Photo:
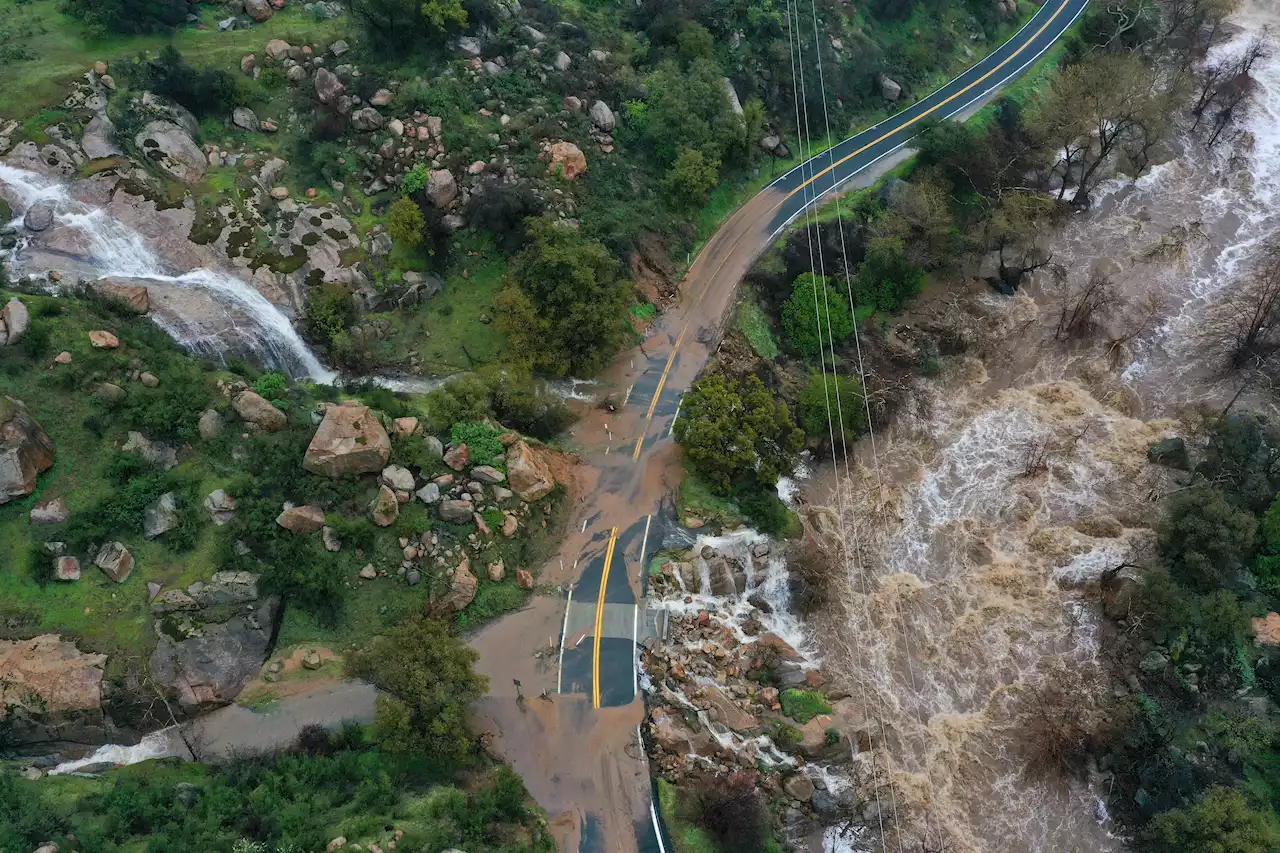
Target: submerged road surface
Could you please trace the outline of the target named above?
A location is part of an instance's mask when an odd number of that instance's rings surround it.
[[[872,167],[904,148],[928,120],[961,117],[1023,72],[1069,28],[1087,6],[1087,0],[1050,0],[1003,46],[931,95],[786,172],[734,213],[705,245],[681,283],[680,302],[661,317],[656,331],[641,347],[616,361],[607,378],[624,404],[614,413],[593,412],[579,423],[574,437],[599,478],[586,494],[558,564],[543,571],[542,583],[571,586],[567,606],[553,609],[539,604],[485,631],[474,641],[495,689],[480,712],[536,798],[550,813],[564,816],[556,831],[563,851],[663,851],[649,793],[649,781],[637,729],[643,717],[636,665],[638,643],[658,629],[641,607],[649,561],[662,546],[671,524],[660,504],[679,478],[679,457],[670,438],[681,395],[707,363],[738,282],[784,228],[825,197],[874,173]],[[511,636],[519,631],[549,645],[533,667],[509,654]],[[529,698],[546,689],[553,699],[516,702],[519,689],[506,686],[519,677]]]

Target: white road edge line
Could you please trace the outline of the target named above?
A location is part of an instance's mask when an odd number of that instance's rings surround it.
[[[563,624],[559,655],[557,679],[557,693],[562,694],[563,657],[567,640],[567,627],[574,588],[570,585]]]
[[[656,807],[651,793],[650,804],[651,817],[653,824],[654,830],[660,853],[667,853],[665,846],[663,842],[660,827],[657,816]]]
[[[624,400],[622,402],[622,407],[626,406],[629,400],[629,398],[634,388],[634,382],[628,388],[624,396]]]
[[[669,438],[673,433],[674,427],[679,417],[683,399],[683,394],[679,394],[678,400],[677,409],[670,425],[668,433]]]
[[[811,207],[820,204],[830,195],[839,192],[841,187],[857,175],[874,165],[880,160],[893,154],[913,141],[920,134],[915,134],[837,181],[833,179],[833,185],[811,196],[811,200],[770,234],[770,241],[775,238]],[[943,116],[943,120],[950,120],[990,94],[1003,87],[1037,61],[1053,46],[1057,43],[1061,34],[1014,71],[969,100],[963,105]],[[1088,6],[1081,8],[1063,28],[1063,33],[1072,26]],[[825,151],[815,155],[813,159],[824,155]],[[791,170],[805,165],[806,161]],[[861,135],[865,130],[854,136]]]
[[[638,618],[639,610],[638,603],[634,605],[633,620],[633,700],[638,693],[639,649],[637,640],[638,636]]]

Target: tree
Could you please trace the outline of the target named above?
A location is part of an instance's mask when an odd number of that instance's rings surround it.
[[[662,187],[675,209],[681,212],[692,212],[705,204],[709,193],[718,183],[719,160],[709,158],[699,149],[686,148],[681,151],[674,164],[662,180]]]
[[[781,326],[786,338],[799,353],[809,359],[817,359],[832,346],[843,344],[853,332],[854,321],[849,309],[847,297],[829,285],[826,278],[807,272],[796,279],[791,296],[784,302],[781,312]]]
[[[1250,411],[1219,418],[1211,427],[1202,459],[1196,469],[1198,475],[1211,482],[1226,495],[1228,501],[1258,516],[1265,512],[1280,489],[1280,425],[1261,418]]]
[[[1232,584],[1245,559],[1253,553],[1257,522],[1252,514],[1231,505],[1219,489],[1209,486],[1200,486],[1174,496],[1158,529],[1161,553],[1169,565],[1174,578],[1203,592],[1209,592]]]
[[[478,654],[449,632],[443,623],[418,615],[376,639],[369,648],[353,656],[348,664],[351,674],[368,680],[387,694],[378,698],[375,727],[379,741],[389,750],[406,753],[424,753],[435,760],[452,764],[462,759],[471,748],[472,740],[466,726],[466,716],[472,703],[482,697],[488,689],[488,679],[472,671]]]
[[[890,245],[898,256],[910,267],[932,269],[945,265],[955,254],[955,228],[950,209],[950,199],[938,182],[924,177],[908,182],[903,182],[892,196],[886,212],[872,225],[873,238],[895,238],[899,242],[876,249],[869,247],[869,252],[881,252]],[[906,278],[919,278],[920,272],[903,268],[894,270],[892,274],[900,280]],[[899,263],[896,257],[892,262],[897,267]]]
[[[906,240],[902,237],[885,235],[874,237],[868,241],[864,258],[859,266],[855,289],[855,297],[859,306],[872,306],[880,310],[891,311],[896,309],[921,290],[924,284],[924,273],[909,257]]]
[[[715,840],[722,850],[732,850],[736,853],[759,853],[764,850],[769,835],[763,803],[757,787],[759,783],[755,773],[739,770],[723,778],[706,777],[698,788],[698,822]]]
[[[603,367],[623,343],[625,330],[624,310],[628,299],[628,285],[619,278],[619,263],[606,247],[597,241],[585,239],[574,229],[549,215],[528,221],[529,244],[514,258],[509,270],[508,283],[495,302],[499,327],[507,334],[510,348],[516,356],[539,370],[555,375],[589,375]]]
[[[1257,265],[1242,281],[1238,282],[1230,298],[1222,300],[1212,306],[1200,334],[1207,346],[1220,352],[1232,369],[1257,371],[1262,374],[1274,373],[1276,356],[1280,353],[1280,240],[1271,239],[1264,247]]]
[[[393,240],[407,248],[414,249],[422,244],[425,221],[419,205],[408,197],[402,197],[392,203],[388,211],[387,231]]]
[[[462,0],[345,0],[352,17],[357,20],[373,43],[381,50],[402,53],[410,50],[424,41],[440,42],[449,28],[463,26],[467,21],[467,14]]]
[[[766,484],[776,483],[779,476],[794,469],[798,452],[803,442],[803,433],[795,427],[789,409],[770,392],[756,376],[730,381],[718,374],[699,379],[684,396],[679,417],[674,426],[674,433],[688,460],[697,472],[723,494],[728,494],[739,483],[753,479]]]
[[[1043,251],[1039,243],[1042,229],[1054,206],[1054,201],[1041,194],[1023,191],[1009,191],[1000,196],[983,222],[982,242],[997,253],[996,275],[987,279],[991,284],[1002,292],[1013,293],[1026,277],[1037,270],[1052,266],[1052,256]]]
[[[68,15],[83,21],[96,31],[135,34],[170,31],[184,23],[195,5],[185,0],[65,0],[61,8]]]
[[[1196,804],[1157,815],[1141,833],[1142,849],[1150,853],[1270,853],[1280,848],[1280,831],[1273,814],[1253,809],[1237,789],[1218,786],[1207,791]]]
[[[861,382],[854,376],[814,373],[800,399],[801,421],[807,436],[830,440],[833,431],[837,440],[846,444],[855,440],[866,431],[867,421],[863,387]]]
[[[645,135],[659,160],[668,167],[674,165],[682,151],[691,148],[701,151],[708,160],[722,161],[726,153],[746,151],[744,122],[731,108],[719,68],[709,59],[697,59],[683,72],[675,62],[664,63],[646,78]]]

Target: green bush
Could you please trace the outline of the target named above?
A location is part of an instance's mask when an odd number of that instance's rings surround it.
[[[1196,850],[1217,853],[1268,853],[1280,849],[1280,828],[1272,810],[1260,811],[1252,808],[1239,791],[1224,787],[1211,788],[1195,805],[1172,810],[1156,816],[1141,834],[1141,849],[1150,853],[1189,853]]]
[[[173,360],[155,371],[161,383],[154,389],[139,385],[131,389],[121,411],[129,426],[154,439],[193,441],[199,437],[198,420],[212,399],[212,393],[206,381],[206,376],[196,363],[186,358]]]
[[[1158,531],[1161,552],[1174,578],[1205,593],[1235,584],[1239,570],[1252,558],[1257,522],[1251,513],[1231,505],[1222,491],[1212,486],[1203,485],[1178,494],[1171,500]]]
[[[770,329],[768,320],[763,311],[756,302],[749,300],[741,305],[738,316],[738,326],[758,357],[771,360],[777,358],[779,351]]]
[[[138,91],[146,90],[170,99],[184,106],[199,118],[229,113],[236,107],[249,105],[250,99],[247,90],[236,77],[221,69],[199,70],[186,63],[179,52],[171,45],[166,45],[155,60],[140,59],[115,63],[112,71]],[[99,6],[102,0],[71,0]],[[121,0],[106,0],[110,3]]]
[[[796,689],[786,689],[780,695],[780,701],[784,714],[803,725],[818,715],[830,713],[832,709],[826,702],[822,693],[815,691],[807,691]]]
[[[288,381],[284,374],[275,371],[264,373],[253,382],[253,390],[265,399],[275,401],[284,399],[288,389]]]
[[[783,304],[781,311],[781,325],[787,341],[805,358],[813,360],[821,358],[829,363],[831,358],[822,354],[829,353],[832,346],[839,347],[853,334],[854,324],[846,296],[828,284],[827,278],[807,273],[796,279],[792,294]]]
[[[801,423],[808,436],[830,440],[833,432],[837,446],[836,451],[860,437],[867,429],[866,408],[862,384],[855,376],[814,373],[800,399]]]
[[[469,447],[471,465],[498,465],[496,457],[505,451],[499,439],[500,432],[487,424],[474,423],[454,423],[451,430],[451,441],[454,445],[464,443]]]

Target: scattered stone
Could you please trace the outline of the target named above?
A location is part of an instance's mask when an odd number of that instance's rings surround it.
[[[610,107],[603,101],[597,100],[592,105],[590,109],[590,117],[596,128],[606,133],[612,132],[616,124],[616,118]]]
[[[377,497],[370,504],[370,510],[373,522],[380,527],[390,526],[398,518],[399,502],[394,491],[386,485],[381,485]]]
[[[154,466],[162,467],[167,470],[177,466],[177,449],[162,442],[150,440],[140,432],[130,431],[127,435],[127,439],[120,449],[125,453],[135,453],[148,463]]]
[[[287,419],[284,413],[275,407],[267,400],[252,390],[245,390],[235,396],[232,402],[233,407],[242,420],[253,425],[264,432],[273,432],[281,430],[287,426]]]
[[[517,584],[521,589],[532,590],[534,586],[534,579],[531,573],[527,570],[523,569],[519,569],[516,576]]]
[[[341,542],[338,538],[336,532],[331,528],[327,526],[322,528],[322,543],[327,552],[336,553],[341,550]]]
[[[893,102],[897,101],[901,94],[902,89],[901,85],[886,74],[882,72],[877,76],[877,81],[882,97],[886,100]]]
[[[329,50],[334,57],[340,57],[350,50],[348,43],[344,40],[337,40],[330,45]]]
[[[474,506],[470,500],[461,500],[452,499],[440,501],[437,507],[437,513],[441,520],[455,524],[465,524],[472,521]]]
[[[1280,614],[1273,611],[1267,613],[1265,617],[1253,617],[1251,621],[1255,635],[1255,643],[1259,645],[1274,646],[1280,645]]]
[[[382,483],[396,491],[413,492],[416,485],[412,473],[407,469],[398,465],[392,465],[383,469],[380,478]]]
[[[1163,671],[1168,665],[1168,658],[1163,654],[1156,650],[1152,650],[1139,662],[1139,668],[1144,674],[1152,675]]]
[[[94,564],[116,583],[123,583],[130,575],[134,567],[134,557],[122,543],[114,541],[106,544],[99,550],[94,560]]]
[[[275,10],[268,0],[244,0],[244,12],[259,23],[269,20],[273,15]]]
[[[587,171],[587,162],[584,154],[576,144],[566,141],[559,141],[548,146],[547,151],[550,158],[548,169],[549,175],[558,173],[568,180],[572,180]]]
[[[277,186],[272,188],[269,194],[273,200],[279,201],[283,201],[289,198],[290,192],[288,188],[284,186]]]
[[[63,497],[53,499],[39,503],[30,511],[30,524],[35,525],[49,525],[65,523],[70,516]]]
[[[323,664],[323,660],[319,652],[313,649],[309,649],[304,652],[301,662],[303,668],[314,671],[320,669]]]
[[[179,521],[177,513],[176,495],[172,492],[167,492],[160,496],[154,504],[145,508],[143,521],[144,539],[151,540],[156,538],[178,526]]]
[[[426,194],[435,207],[442,210],[449,208],[457,197],[458,189],[456,181],[452,173],[446,169],[437,169],[430,172],[426,189]]]
[[[455,43],[458,50],[465,55],[473,57],[479,57],[482,52],[482,45],[479,38],[471,36],[459,36]]]
[[[504,473],[491,466],[484,465],[473,468],[470,473],[473,479],[485,485],[493,485],[504,482],[507,479]]]
[[[490,580],[494,582],[500,582],[504,580],[506,574],[504,561],[500,559],[495,562],[487,564],[487,574]]]
[[[217,489],[208,495],[202,504],[210,514],[215,525],[224,526],[234,520],[237,501],[223,489]]]
[[[514,538],[518,531],[519,525],[519,521],[516,515],[512,514],[507,514],[504,518],[501,528],[502,535],[506,538]]]
[[[394,432],[397,437],[406,437],[414,435],[418,431],[419,421],[417,417],[402,417],[394,420]]]
[[[283,528],[300,535],[310,535],[324,528],[325,517],[323,511],[320,507],[312,505],[287,507],[276,517],[276,523]]]
[[[374,107],[383,107],[388,105],[393,97],[393,93],[389,90],[384,88],[378,90],[369,100],[370,105]]]
[[[260,121],[252,109],[241,106],[234,109],[232,120],[234,125],[243,130],[251,132],[256,132],[260,130]]]
[[[564,72],[568,70],[572,64],[571,57],[563,51],[558,51],[552,61],[552,65],[557,71]]]
[[[72,363],[73,359],[71,353],[67,351],[62,351],[54,359],[55,363],[62,365],[68,365]]]
[[[147,372],[143,372],[138,377],[141,384],[148,388],[155,388],[159,386],[160,380],[154,374]]]
[[[424,441],[425,447],[431,458],[440,459],[443,457],[444,449],[443,444],[440,439],[435,436],[425,436]]]
[[[204,412],[201,416],[198,423],[199,434],[203,439],[208,440],[218,437],[222,433],[224,426],[224,420],[221,414],[217,410],[209,409]]]
[[[344,91],[345,87],[334,73],[325,68],[321,68],[316,71],[314,80],[317,96],[321,103],[328,105],[335,104]]]
[[[449,591],[438,601],[433,609],[440,614],[456,613],[464,608],[474,600],[478,587],[478,580],[470,570],[469,560],[465,557],[454,571],[450,583]]]
[[[81,567],[78,559],[72,556],[62,556],[55,559],[55,572],[54,576],[56,581],[65,582],[73,582],[79,579],[81,575]]]
[[[470,453],[468,445],[464,443],[460,443],[449,448],[443,457],[443,461],[451,468],[455,471],[461,471],[468,466],[470,459]]]
[[[95,349],[117,349],[120,345],[119,339],[113,333],[103,330],[94,330],[87,333],[91,344]]]
[[[367,564],[359,571],[359,576],[361,579],[370,580],[376,579],[377,575],[377,571],[372,564]]]
[[[513,444],[507,451],[507,476],[510,486],[521,499],[527,501],[538,500],[550,493],[556,484],[548,464],[525,441],[521,440]]]
[[[90,395],[106,402],[117,402],[123,400],[127,395],[124,389],[119,386],[112,383],[102,382],[96,385]]]
[[[380,472],[387,464],[390,454],[390,439],[379,421],[367,407],[356,405],[330,406],[307,449],[302,466],[310,472],[332,477],[341,477]]]
[[[272,39],[265,44],[264,51],[267,56],[274,60],[278,61],[285,58],[289,53],[291,47],[288,42],[281,39]]]
[[[433,482],[426,484],[416,492],[416,496],[425,504],[430,505],[437,503],[441,497],[440,486]]]
[[[411,569],[406,572],[405,579],[408,586],[415,586],[420,583],[421,577],[419,570],[415,569]]]

